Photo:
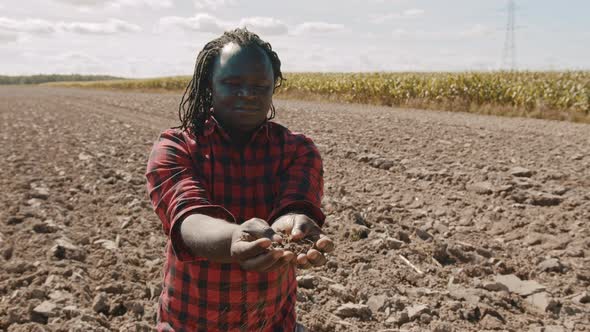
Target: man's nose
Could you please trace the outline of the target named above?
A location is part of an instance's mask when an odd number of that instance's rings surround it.
[[[244,97],[250,97],[254,95],[254,90],[252,87],[246,86],[240,86],[238,90],[237,91],[237,96]]]

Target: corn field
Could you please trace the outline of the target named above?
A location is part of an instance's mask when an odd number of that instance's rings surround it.
[[[586,122],[590,122],[590,71],[572,71],[570,72],[494,72],[486,73],[478,72],[456,73],[285,73],[286,79],[276,93],[280,96],[297,98],[418,108],[438,109],[513,116],[521,116]],[[51,85],[134,90],[184,90],[190,77],[174,77],[152,79],[91,82],[56,83]]]

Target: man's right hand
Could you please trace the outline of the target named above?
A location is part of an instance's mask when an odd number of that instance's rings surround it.
[[[282,237],[276,233],[264,220],[257,218],[252,218],[243,223],[232,233],[231,256],[244,270],[260,272],[267,272],[281,268],[287,265],[295,257],[293,252],[274,249],[269,249],[273,241],[276,242],[282,242]]]

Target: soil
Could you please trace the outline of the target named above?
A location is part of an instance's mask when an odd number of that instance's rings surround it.
[[[269,249],[278,249],[286,251],[292,251],[296,256],[300,254],[307,254],[310,249],[314,248],[314,242],[306,237],[302,239],[297,241],[293,241],[289,236],[285,236],[282,243],[273,242]]]
[[[590,331],[590,125],[356,105],[276,100],[278,122],[312,137],[323,155],[325,174],[325,195],[322,206],[328,218],[324,230],[337,246],[324,267],[299,271],[298,319],[312,331]],[[160,224],[146,197],[144,171],[150,148],[161,130],[177,124],[178,95],[131,93],[36,87],[0,87],[0,189],[0,331],[153,331],[163,263],[165,239]]]

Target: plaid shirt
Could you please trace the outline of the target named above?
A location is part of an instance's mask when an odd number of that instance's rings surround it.
[[[325,218],[320,208],[323,191],[323,169],[319,152],[311,140],[302,134],[293,133],[279,124],[267,122],[256,131],[243,149],[235,147],[222,128],[212,116],[206,123],[204,133],[196,137],[190,130],[168,129],[162,133],[153,148],[147,166],[147,188],[154,210],[162,222],[164,232],[168,237],[164,270],[163,289],[159,299],[157,327],[159,331],[293,331],[296,318],[295,310],[296,290],[295,268],[291,266],[279,271],[264,273],[244,271],[237,263],[217,263],[202,257],[193,256],[184,244],[180,235],[180,223],[189,214],[205,214],[239,224],[253,217],[264,219],[270,224],[280,216],[290,211],[301,211],[321,225]]]

